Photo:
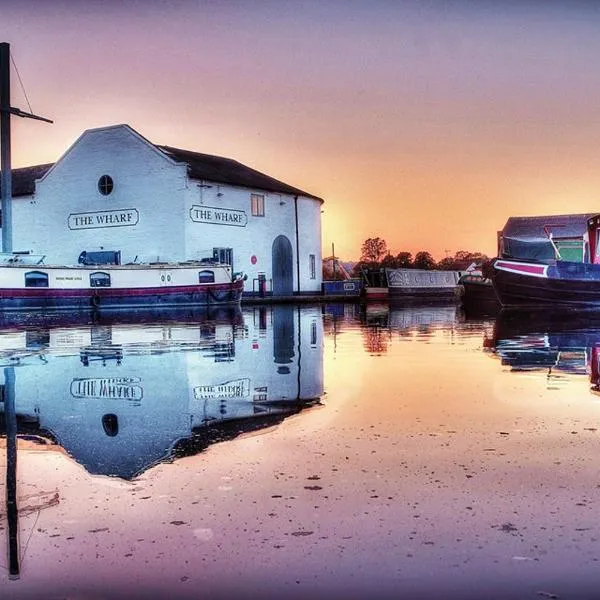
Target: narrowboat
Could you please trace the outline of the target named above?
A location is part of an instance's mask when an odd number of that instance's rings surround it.
[[[0,265],[0,311],[55,310],[127,310],[151,307],[158,308],[208,307],[220,305],[239,305],[243,291],[244,277],[241,273],[232,273],[231,265],[203,262],[128,264],[109,264],[66,266],[46,265],[42,263],[31,264],[18,255],[13,255]]]
[[[581,254],[584,261],[565,260],[560,249],[553,241],[552,231],[545,227],[548,240],[554,251],[554,258],[547,259],[515,258],[495,258],[491,264],[491,277],[496,293],[503,307],[518,308],[547,308],[551,307],[564,308],[600,309],[600,246],[598,238],[600,231],[600,214],[587,219],[587,230],[582,242]]]
[[[586,251],[587,224],[593,213],[577,214],[549,215],[524,217],[509,217],[502,230],[498,231],[497,244],[497,257],[504,259],[532,260],[538,262],[554,259],[557,250],[563,260],[575,262],[584,262],[587,256]],[[462,304],[466,314],[475,315],[494,314],[499,311],[501,304],[494,289],[489,267],[490,263],[486,262],[474,270],[469,270],[461,276],[459,283]],[[551,232],[552,239],[548,238]]]
[[[460,273],[456,271],[425,270],[419,269],[386,269],[390,301],[402,299],[420,299],[430,301],[440,300],[445,301],[455,301],[458,297],[458,282]]]
[[[463,273],[460,277],[458,283],[459,291],[462,307],[467,316],[473,316],[494,315],[500,310],[501,306],[496,294],[491,280],[484,271],[483,267],[480,269],[476,269]]]
[[[382,268],[363,271],[363,287],[362,294],[365,299],[378,301],[387,300],[391,302],[398,301],[456,301],[459,293],[458,286],[458,280],[460,275],[459,271],[447,271],[404,268]]]

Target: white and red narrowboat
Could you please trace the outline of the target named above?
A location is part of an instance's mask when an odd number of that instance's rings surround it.
[[[503,307],[523,308],[550,307],[600,309],[600,214],[587,220],[587,234],[583,242],[585,246],[583,253],[584,262],[562,260],[559,249],[554,247],[556,258],[544,260],[497,258],[492,261],[490,275],[497,295]],[[551,242],[553,237],[548,232],[548,236]]]
[[[0,263],[0,311],[55,310],[80,310],[91,309],[123,310],[145,308],[209,307],[219,305],[235,305],[240,303],[245,279],[241,273],[233,273],[230,265],[204,262],[93,265],[61,266],[23,263],[24,258],[14,254],[13,262]]]

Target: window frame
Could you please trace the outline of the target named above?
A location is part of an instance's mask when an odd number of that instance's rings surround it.
[[[215,272],[212,270],[208,269],[204,269],[204,270],[198,272],[198,280],[199,284],[215,283]],[[209,278],[203,278],[203,276],[207,276],[208,275],[212,276]]]
[[[265,217],[265,198],[264,194],[251,193],[251,215],[257,217]]]
[[[89,274],[90,288],[108,287],[112,287],[111,277],[109,273],[104,272],[100,271],[97,271]]]
[[[48,274],[40,271],[35,270],[33,271],[29,271],[24,274],[24,281],[25,287],[29,288],[36,287],[40,287],[49,288],[49,278]],[[36,282],[38,283],[31,283]]]
[[[100,176],[100,177],[97,183],[97,187],[99,192],[102,196],[109,196],[113,192],[114,188],[114,181],[112,177],[108,174],[104,174]]]
[[[311,280],[316,279],[316,255],[314,254],[309,254],[309,276]]]

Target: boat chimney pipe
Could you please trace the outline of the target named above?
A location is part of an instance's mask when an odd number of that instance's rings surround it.
[[[12,177],[11,154],[10,123],[11,112],[10,99],[10,43],[0,43],[0,139],[1,205],[2,252],[7,253],[12,253]]]

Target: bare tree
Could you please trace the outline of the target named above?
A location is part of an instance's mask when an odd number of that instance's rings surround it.
[[[375,238],[369,238],[364,241],[362,245],[360,261],[364,263],[372,263],[370,264],[380,263],[388,253],[386,241],[381,238],[377,237]]]

